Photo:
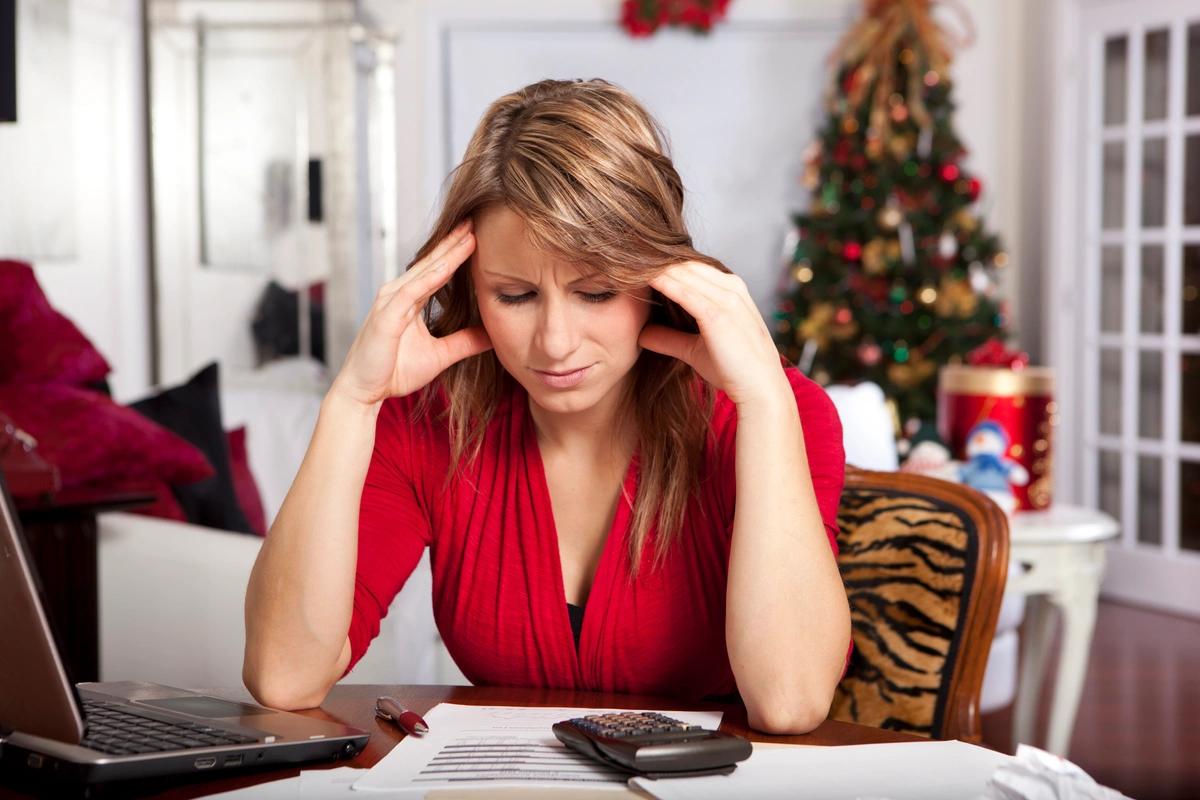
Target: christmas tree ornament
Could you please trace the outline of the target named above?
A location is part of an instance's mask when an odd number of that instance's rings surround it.
[[[968,266],[968,279],[971,289],[978,294],[982,294],[990,292],[994,285],[980,262],[975,261]]]
[[[797,283],[806,284],[813,280],[814,275],[811,267],[805,264],[797,264],[793,269],[792,274]]]
[[[864,270],[870,274],[880,274],[885,270],[886,246],[884,240],[876,238],[869,241],[863,248],[861,258]]]
[[[918,298],[924,305],[932,305],[937,299],[938,294],[936,288],[932,285],[927,284],[920,289],[918,293]]]
[[[858,242],[850,241],[845,243],[842,249],[842,255],[846,260],[855,261],[859,260],[862,254],[862,247]]]
[[[888,205],[882,208],[877,215],[877,221],[879,225],[885,229],[891,230],[896,228],[901,222],[903,217],[901,212],[897,206],[889,199]]]
[[[959,169],[957,164],[952,163],[942,164],[939,173],[942,180],[951,183],[957,180],[959,175]]]
[[[938,239],[938,253],[940,257],[947,260],[953,258],[956,254],[958,250],[958,242],[955,236],[945,231]]]
[[[880,362],[882,355],[882,350],[878,345],[873,342],[864,342],[859,345],[856,352],[859,359],[862,364],[869,367],[874,366]]]
[[[978,227],[978,220],[968,209],[962,208],[952,216],[951,221],[958,229],[967,233],[973,233]]]

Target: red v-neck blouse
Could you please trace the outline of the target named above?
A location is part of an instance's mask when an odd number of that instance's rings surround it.
[[[462,673],[475,685],[529,686],[662,695],[691,699],[730,694],[736,689],[725,645],[726,582],[734,513],[736,408],[723,392],[717,394],[700,492],[688,503],[682,534],[658,569],[652,569],[652,545],[644,550],[638,577],[630,582],[626,555],[632,507],[621,498],[586,603],[580,642],[576,648],[568,613],[551,501],[526,392],[519,387],[497,410],[487,430],[478,460],[442,492],[450,455],[448,427],[434,420],[438,408],[415,423],[409,419],[417,395],[385,401],[378,419],[375,447],[362,494],[356,582],[349,636],[352,668],[378,633],[380,620],[428,546],[431,552],[434,616],[443,640]],[[816,499],[836,556],[836,512],[845,474],[841,424],[825,391],[790,366],[785,370],[797,400]],[[625,475],[626,496],[636,497],[639,458],[635,451]]]

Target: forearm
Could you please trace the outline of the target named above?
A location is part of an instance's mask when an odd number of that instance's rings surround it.
[[[346,640],[352,609],[357,553],[359,503],[374,444],[378,406],[368,408],[345,400],[332,392],[323,401],[314,434],[300,468],[255,563],[247,589],[245,615],[247,636],[243,677],[251,691],[267,705],[299,707],[318,704],[348,662]]]
[[[813,491],[801,423],[790,388],[786,388],[756,406],[740,406],[736,436],[736,503],[727,590],[726,640],[731,664],[752,727],[775,732],[804,732],[816,726],[826,716],[849,643],[850,620],[846,595]]]

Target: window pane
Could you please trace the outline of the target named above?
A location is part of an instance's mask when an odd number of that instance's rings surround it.
[[[1200,134],[1194,134],[1186,137],[1183,178],[1184,178],[1184,225],[1200,225],[1200,191],[1196,190],[1200,183]]]
[[[1150,544],[1161,544],[1162,536],[1161,495],[1162,463],[1160,457],[1150,456],[1143,456],[1138,459],[1138,518],[1137,541]]]
[[[1180,499],[1179,514],[1179,547],[1190,550],[1200,550],[1200,462],[1180,461],[1180,474],[1179,495]]]
[[[1162,367],[1163,355],[1162,351],[1143,350],[1140,354],[1138,401],[1139,437],[1157,439],[1162,435],[1161,419],[1162,401]]]
[[[1146,33],[1145,41],[1144,108],[1144,119],[1149,120],[1165,119],[1167,110],[1168,69],[1168,30],[1162,29]]]
[[[1200,403],[1200,355],[1184,353],[1180,355],[1181,363],[1181,413],[1180,424],[1182,441],[1193,442],[1200,442],[1200,413],[1196,413]]]
[[[1124,203],[1124,174],[1125,150],[1123,142],[1109,142],[1104,144],[1102,175],[1103,186],[1102,193],[1102,228],[1107,229],[1121,228],[1124,223],[1123,211]]]
[[[1100,430],[1102,434],[1120,435],[1121,383],[1121,354],[1119,350],[1103,348],[1100,352],[1100,389],[1099,396]]]
[[[1104,66],[1104,108],[1103,121],[1105,125],[1121,124],[1125,122],[1126,110],[1127,52],[1127,36],[1109,38],[1105,43]]]
[[[1142,185],[1142,227],[1161,227],[1164,223],[1166,173],[1166,147],[1164,138],[1145,139],[1143,143]]]
[[[1118,246],[1104,246],[1101,251],[1101,285],[1100,332],[1120,333],[1122,329],[1122,289],[1123,285],[1122,264],[1122,249]]]
[[[1121,503],[1120,454],[1112,451],[1101,451],[1099,455],[1098,484],[1098,497],[1100,509],[1109,514],[1119,521],[1121,520]]]
[[[1188,29],[1186,84],[1186,114],[1191,115],[1200,115],[1200,23],[1190,25]]]
[[[1145,333],[1163,333],[1163,310],[1164,300],[1163,277],[1163,247],[1158,245],[1151,245],[1142,247],[1141,266],[1140,330]]]
[[[1182,252],[1183,270],[1182,305],[1182,333],[1187,334],[1195,334],[1200,333],[1200,244],[1185,245]]]

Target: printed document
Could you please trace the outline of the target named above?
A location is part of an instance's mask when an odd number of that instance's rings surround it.
[[[352,786],[360,792],[445,788],[531,786],[584,787],[624,792],[630,775],[607,767],[562,745],[550,729],[555,722],[595,714],[618,713],[630,709],[554,707],[479,706],[441,703],[423,716],[431,730],[424,737],[408,736]],[[666,711],[659,713],[713,730],[720,726],[722,712]]]

